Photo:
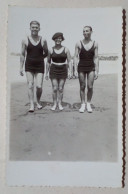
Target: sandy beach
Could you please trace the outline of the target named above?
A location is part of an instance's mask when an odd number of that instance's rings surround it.
[[[12,83],[11,86],[11,96],[10,109],[11,113],[10,126],[10,151],[9,155],[11,160],[36,161],[108,161],[113,162],[117,160],[117,74],[99,75],[99,79],[94,82],[94,93],[92,103],[93,113],[88,113],[86,112],[82,114],[78,112],[80,106],[79,87],[78,79],[67,80],[65,85],[63,102],[64,110],[60,112],[58,109],[53,113],[50,109],[52,102],[52,89],[50,80],[48,81],[44,81],[41,102],[43,106],[43,110],[38,110],[36,109],[34,113],[28,113],[29,107],[26,82]]]

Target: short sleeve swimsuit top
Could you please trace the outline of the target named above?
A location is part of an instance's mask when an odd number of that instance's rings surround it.
[[[83,45],[82,41],[80,41],[81,43],[81,50],[79,54],[79,59],[78,68],[78,72],[88,72],[93,71],[95,70],[94,57],[95,48],[94,45],[95,41],[92,46],[89,50],[86,50]]]
[[[67,55],[65,52],[65,47],[62,52],[58,54],[54,51],[54,47],[53,50],[53,51],[51,55],[52,62],[54,62],[51,64],[50,73],[50,78],[52,79],[56,78],[54,79],[66,79],[67,77],[67,67],[66,63]],[[55,63],[65,63],[61,65],[59,65],[53,64]]]
[[[39,73],[44,73],[44,63],[43,52],[43,48],[41,44],[41,37],[39,43],[35,46],[33,45],[29,39],[28,37],[27,55],[26,58],[25,67],[25,71],[27,71]]]

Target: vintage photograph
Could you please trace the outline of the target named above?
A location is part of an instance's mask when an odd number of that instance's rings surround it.
[[[121,187],[122,181],[122,94],[122,10],[120,7],[106,8],[72,9],[67,8],[36,8],[9,6],[8,13],[7,65],[7,93],[8,99],[7,114],[8,147],[7,176],[8,184],[13,186],[19,185],[68,186],[86,186]],[[33,171],[34,168],[35,177],[31,178]]]

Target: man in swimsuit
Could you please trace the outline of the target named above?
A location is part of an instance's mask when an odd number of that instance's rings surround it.
[[[40,30],[40,23],[36,21],[31,21],[30,26],[31,35],[22,41],[21,53],[20,60],[20,75],[23,76],[23,67],[25,62],[25,70],[27,79],[28,87],[28,94],[30,103],[30,107],[29,112],[34,112],[34,76],[36,80],[36,92],[37,104],[37,108],[41,110],[42,106],[40,103],[40,99],[42,94],[42,88],[44,72],[44,58],[47,56],[48,52],[47,43],[45,39],[42,39],[42,37],[38,35],[38,34]]]
[[[99,67],[98,50],[98,44],[94,41],[91,40],[92,28],[91,26],[85,26],[83,29],[83,31],[84,39],[76,44],[75,49],[74,63],[75,67],[75,74],[76,78],[77,76],[79,77],[80,89],[81,104],[81,108],[79,110],[80,113],[83,113],[85,110],[85,95],[86,79],[87,77],[87,89],[88,87],[87,96],[87,111],[91,113],[92,111],[91,105],[90,105],[93,93],[93,86],[94,80],[98,78]]]

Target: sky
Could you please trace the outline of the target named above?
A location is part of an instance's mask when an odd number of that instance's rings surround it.
[[[30,27],[29,25],[32,20],[36,20],[40,22],[41,28],[39,35],[46,39],[48,43],[48,47],[50,48],[55,45],[52,39],[53,34],[57,32],[63,32],[65,39],[62,44],[67,47],[70,51],[73,56],[75,49],[75,45],[78,41],[83,39],[83,27],[87,25],[92,26],[93,31],[92,36],[92,40],[95,40],[98,44],[99,50],[99,54],[106,53],[119,53],[121,49],[122,31],[122,20],[121,9],[120,7],[106,8],[74,8],[36,8],[9,6],[8,21],[8,54],[13,53],[11,52],[19,53],[21,49],[21,42],[26,36],[30,35]]]

